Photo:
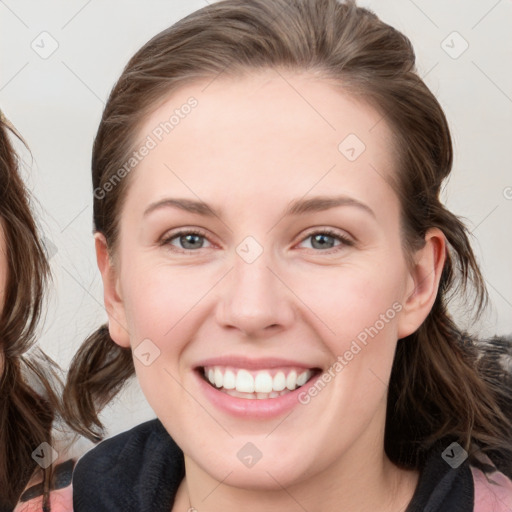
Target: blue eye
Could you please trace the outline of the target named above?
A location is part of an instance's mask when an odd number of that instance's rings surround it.
[[[319,249],[322,251],[327,251],[335,247],[344,246],[353,246],[354,242],[345,236],[340,233],[334,231],[330,229],[325,229],[310,233],[307,237],[303,239],[303,242],[307,240],[311,239],[311,245],[313,249]],[[340,243],[335,244],[336,240]]]
[[[189,253],[199,249],[210,247],[211,245],[207,238],[205,233],[196,229],[191,230],[183,230],[172,233],[168,236],[162,239],[160,243],[163,246],[172,246],[173,251],[185,253]],[[338,250],[344,247],[349,247],[354,245],[353,241],[342,234],[330,229],[325,229],[312,232],[302,239],[302,244],[307,240],[311,239],[311,248],[329,254]],[[205,246],[206,241],[209,245]]]
[[[168,237],[162,240],[162,245],[170,245],[177,248],[178,251],[184,252],[196,249],[204,248],[204,242],[206,239],[206,234],[197,230],[183,230],[178,232],[177,232]],[[173,242],[175,239],[181,246],[176,246]]]

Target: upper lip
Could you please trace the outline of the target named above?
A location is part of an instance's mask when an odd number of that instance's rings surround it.
[[[197,363],[195,366],[199,368],[203,367],[220,366],[231,366],[229,367],[257,370],[262,370],[266,369],[290,367],[307,369],[318,368],[317,366],[290,359],[274,358],[249,358],[246,356],[228,355],[230,356],[224,356],[206,359]]]

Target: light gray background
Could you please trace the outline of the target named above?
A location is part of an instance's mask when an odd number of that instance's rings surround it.
[[[92,191],[89,166],[92,143],[107,95],[128,59],[149,38],[187,14],[205,5],[207,0],[84,0],[78,1],[0,0],[0,107],[29,143],[33,158],[24,152],[26,180],[39,202],[36,209],[46,237],[57,250],[51,261],[55,279],[41,341],[43,348],[65,368],[82,340],[107,318],[103,307],[101,282],[95,262],[92,229]],[[417,53],[419,71],[442,104],[451,126],[456,154],[453,174],[444,192],[444,200],[454,213],[464,217],[474,236],[474,246],[490,292],[492,307],[478,329],[481,334],[512,333],[512,79],[512,3],[508,0],[373,0],[359,3],[371,8],[384,20],[405,33],[412,41]],[[111,434],[124,430],[153,415],[135,382],[102,415]],[[53,45],[59,45],[52,55],[46,56]]]

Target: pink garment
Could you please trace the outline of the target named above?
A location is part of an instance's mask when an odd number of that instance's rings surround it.
[[[493,472],[486,475],[479,469],[471,466],[471,470],[473,475],[475,490],[475,501],[474,512],[512,512],[512,481],[502,473],[498,471]]]
[[[496,471],[487,475],[483,473],[480,469],[470,466],[473,475],[475,491],[475,499],[474,512],[512,512],[512,481],[506,477],[502,472]],[[63,489],[51,492],[52,512],[72,512],[73,508],[72,503],[72,489],[71,485]],[[14,512],[41,512],[42,508],[42,502],[41,497],[28,502],[18,504]]]
[[[50,491],[51,512],[73,512],[72,486],[70,484],[67,488]],[[38,497],[26,502],[19,502],[13,512],[42,512],[42,497]]]

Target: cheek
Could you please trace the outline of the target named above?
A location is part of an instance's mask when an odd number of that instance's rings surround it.
[[[353,428],[362,428],[361,423],[367,422],[384,401],[396,347],[399,314],[402,309],[401,298],[403,274],[401,266],[388,266],[385,271],[378,265],[359,267],[353,266],[333,271],[329,279],[325,279],[319,274],[306,278],[309,283],[316,283],[315,287],[308,287],[307,303],[311,310],[318,313],[319,319],[314,320],[323,343],[332,361],[327,371],[331,391],[320,399],[339,422],[349,413],[360,419]],[[311,396],[303,396],[305,401],[317,399]],[[304,289],[298,293],[306,294],[305,280]]]
[[[169,336],[170,331],[174,331],[179,324],[179,326],[187,324],[185,318],[200,301],[211,287],[205,279],[204,272],[158,264],[153,266],[145,265],[133,265],[138,270],[130,274],[123,287],[128,325],[133,346],[139,339],[147,337],[158,339]]]
[[[346,344],[354,339],[363,338],[366,330],[375,327],[384,334],[392,336],[392,329],[398,320],[398,313],[402,308],[402,276],[399,268],[388,268],[384,271],[380,270],[378,264],[371,268],[354,266],[336,269],[329,273],[310,274],[304,278],[298,295],[306,298],[305,302],[317,316],[325,328],[322,328],[322,336],[331,341],[332,349],[339,353],[339,350],[346,349]]]
[[[363,340],[376,330],[392,338],[394,326],[398,317],[396,305],[400,306],[403,272],[399,265],[384,265],[377,263],[363,262],[358,265],[311,269],[303,272],[296,268],[289,268],[290,275],[283,274],[286,282],[293,283],[293,296],[283,296],[283,300],[294,302],[293,307],[302,309],[302,317],[307,319],[311,326],[316,326],[317,334],[326,344],[332,353],[338,355],[349,349],[351,340],[358,339]],[[171,338],[174,351],[179,340],[193,335],[192,317],[205,315],[205,307],[213,307],[207,296],[215,287],[223,270],[209,267],[185,266],[179,267],[160,262],[154,262],[133,258],[125,268],[134,269],[125,273],[123,287],[128,327],[133,347],[147,337],[159,345],[163,351]]]

